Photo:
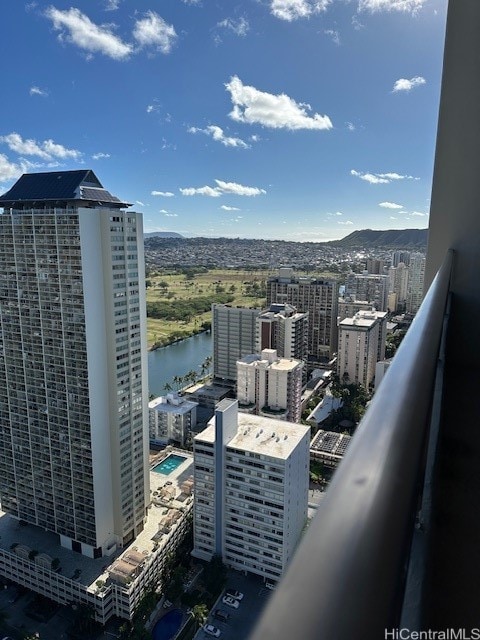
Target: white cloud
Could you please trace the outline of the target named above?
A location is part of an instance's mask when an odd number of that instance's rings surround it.
[[[178,217],[178,214],[174,213],[165,213],[165,216],[168,217]]]
[[[105,0],[105,11],[113,11],[118,10],[120,4],[122,0]]]
[[[60,32],[59,37],[61,41],[67,41],[90,53],[101,53],[115,60],[123,60],[128,58],[131,54],[133,50],[132,45],[124,42],[112,32],[111,26],[105,25],[99,26],[94,23],[84,14],[79,10],[75,8],[71,8],[63,11],[59,10],[54,7],[49,7],[44,14],[52,21],[54,29]]]
[[[394,85],[392,92],[397,92],[404,91],[409,92],[413,88],[421,85],[426,84],[426,79],[420,76],[416,76],[410,79],[401,78],[397,80]]]
[[[201,4],[201,0],[182,0],[183,3],[192,6],[200,6]]]
[[[291,21],[303,18],[308,18],[313,15],[325,11],[328,6],[331,2],[331,0],[271,0],[270,8],[272,15],[282,20]]]
[[[62,145],[56,143],[49,139],[40,143],[32,139],[24,139],[18,134],[14,132],[5,136],[0,136],[0,143],[6,143],[10,149],[20,155],[32,156],[37,156],[47,160],[54,158],[59,158],[63,159],[70,158],[77,160],[81,159],[82,153],[73,149],[68,149]]]
[[[227,18],[217,23],[216,27],[227,29],[231,31],[236,35],[242,37],[246,36],[250,28],[248,20],[243,17],[237,19],[231,18]]]
[[[352,169],[350,172],[350,174],[370,183],[371,184],[387,184],[393,181],[407,179],[412,180],[416,180],[420,179],[412,176],[406,175],[402,175],[394,172],[384,173],[363,173]]]
[[[195,188],[190,187],[188,188],[179,188],[180,192],[185,196],[202,195],[210,197],[221,197],[221,191],[217,188],[213,188],[209,186],[203,186],[205,187]]]
[[[166,23],[164,19],[156,13],[152,11],[148,11],[145,17],[136,21],[133,32],[133,36],[140,46],[154,46],[165,54],[169,54],[177,38],[177,35],[173,26]]]
[[[413,216],[423,217],[427,215],[428,214],[420,212],[414,211],[410,214]]]
[[[343,213],[338,211],[334,214],[337,216],[342,216],[343,214]]]
[[[225,205],[221,205],[221,207],[220,208],[225,211],[239,211],[242,209],[238,209],[240,208]]]
[[[31,95],[37,95],[43,97],[48,97],[48,91],[44,90],[37,86],[32,86],[29,91],[30,96]]]
[[[359,0],[358,7],[358,11],[369,11],[373,13],[383,11],[401,11],[414,14],[420,10],[423,7],[427,0]]]
[[[348,220],[346,221],[337,221],[337,224],[344,225],[353,225],[354,223],[352,221]]]
[[[216,179],[215,180],[217,187],[212,187],[207,185],[199,188],[187,187],[189,188],[180,188],[180,192],[185,196],[202,195],[210,197],[219,197],[224,194],[252,197],[257,195],[266,194],[266,190],[255,187],[251,187],[232,182],[226,182]]]
[[[158,213],[167,214],[168,212],[168,211],[164,209],[162,209],[158,211],[160,212]]]
[[[402,209],[403,205],[401,205],[394,203],[386,201],[387,202],[383,202],[379,203],[379,206],[384,208],[393,209]]]
[[[312,111],[310,105],[297,102],[285,94],[276,95],[263,92],[251,86],[245,86],[237,76],[233,76],[225,86],[230,93],[232,102],[234,106],[229,115],[233,120],[250,124],[259,124],[266,127],[275,128],[285,128],[290,130],[309,129],[320,130],[331,129],[333,125],[327,114],[323,116],[317,113],[309,116],[308,111]]]
[[[174,193],[170,192],[166,192],[153,190],[152,192],[151,190],[151,195],[154,196],[170,197],[174,197]]]
[[[246,142],[239,138],[226,136],[221,128],[215,125],[211,125],[203,129],[194,127],[190,127],[187,131],[194,134],[197,133],[203,133],[212,137],[215,141],[219,142],[225,146],[228,146],[247,149],[251,147]]]
[[[145,207],[145,204],[142,202],[138,200],[135,201],[137,205],[141,207]]]
[[[324,30],[324,34],[330,36],[332,40],[332,42],[338,46],[341,45],[339,32],[337,30],[327,29],[328,30]]]
[[[18,178],[22,174],[22,170],[21,166],[11,162],[9,160],[4,154],[0,154],[0,182],[6,182]]]
[[[111,157],[110,154],[101,152],[92,155],[92,159],[96,160],[103,159],[107,159]]]
[[[254,196],[262,194],[266,194],[266,190],[255,187],[250,187],[241,185],[237,183],[231,182],[226,182],[216,179],[215,180],[219,189],[224,193],[245,196]]]
[[[346,122],[347,129],[350,131],[355,131],[356,129],[355,125],[351,122]]]
[[[388,218],[392,220],[397,220],[397,217],[391,216]]]

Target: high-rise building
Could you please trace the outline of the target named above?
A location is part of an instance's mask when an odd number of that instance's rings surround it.
[[[267,282],[267,306],[274,304],[288,304],[293,306],[301,313],[308,313],[308,332],[307,355],[312,361],[324,361],[332,358],[337,349],[337,319],[338,297],[338,282],[333,279],[321,279],[313,277],[295,277],[292,268],[284,267],[279,269],[278,276],[269,278]]]
[[[410,251],[400,250],[392,253],[392,267],[398,267],[401,262],[406,266],[409,266],[410,262]]]
[[[301,360],[305,360],[307,356],[308,334],[308,313],[299,313],[295,308],[288,304],[271,304],[269,310],[261,313],[257,318],[256,353],[260,353],[263,349],[275,349],[281,358],[293,358]]]
[[[384,272],[385,260],[381,259],[368,258],[366,262],[366,269],[369,274],[373,274],[382,275]]]
[[[426,259],[424,254],[418,253],[412,253],[410,257],[408,289],[406,308],[407,312],[414,315],[418,310],[423,299],[423,291],[425,268]]]
[[[390,311],[404,311],[408,292],[409,273],[409,269],[402,261],[398,265],[389,269],[389,293],[396,295],[389,300],[388,307]]]
[[[161,396],[154,399],[149,402],[149,430],[150,442],[157,444],[176,444],[182,447],[186,446],[191,435],[192,430],[196,424],[198,403],[187,400],[177,394],[168,394],[165,396]]]
[[[376,363],[384,359],[385,353],[386,329],[386,312],[366,311],[360,311],[352,318],[347,318],[339,323],[339,345],[337,365],[340,379],[348,376],[349,382],[359,383],[368,388],[375,378]]]
[[[11,189],[0,197],[0,306],[0,499],[3,512],[59,535],[62,546],[95,558],[128,544],[142,530],[149,500],[145,292],[142,215],[122,210],[128,205],[107,192],[91,170],[24,174]]]
[[[236,307],[220,304],[212,304],[213,364],[213,372],[216,379],[228,384],[235,384],[237,373],[236,362],[244,356],[255,352],[256,346],[256,320],[260,313],[261,309]]]
[[[281,577],[292,557],[307,518],[310,428],[304,425],[289,423],[253,415],[238,414],[236,401],[224,400],[218,405],[214,417],[207,428],[194,438],[195,497],[194,502],[194,556],[208,561],[215,555],[220,556],[224,563],[234,568],[276,580]]]
[[[293,422],[299,422],[301,418],[301,405],[303,361],[288,358],[278,358],[276,350],[263,349],[261,355],[253,354],[245,357],[237,362],[237,396],[240,411]]]
[[[388,285],[388,276],[384,275],[369,275],[350,273],[347,277],[345,288],[345,297],[349,297],[356,300],[365,301],[374,306],[377,311],[387,311]]]
[[[372,310],[372,304],[368,302],[364,301],[356,300],[349,298],[339,298],[338,305],[338,318],[339,322],[348,317],[354,316],[358,311],[363,310]]]

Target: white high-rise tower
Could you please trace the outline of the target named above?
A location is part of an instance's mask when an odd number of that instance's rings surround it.
[[[0,200],[4,212],[0,216],[0,497],[2,511],[58,534],[63,546],[97,558],[129,543],[142,529],[149,500],[146,331],[142,214],[123,211],[128,205],[106,191],[91,170],[25,174]]]

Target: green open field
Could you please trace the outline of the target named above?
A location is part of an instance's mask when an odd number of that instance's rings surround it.
[[[203,273],[196,273],[192,276],[173,270],[166,270],[159,273],[150,273],[147,277],[146,299],[148,308],[150,303],[160,302],[173,304],[193,300],[199,298],[207,298],[209,303],[215,301],[216,296],[224,296],[232,306],[264,307],[266,301],[264,287],[265,280],[274,272],[268,270],[252,271],[238,271],[226,270],[210,270]],[[199,314],[193,308],[191,317],[184,320],[147,317],[147,337],[149,349],[156,343],[167,343],[178,337],[190,335],[201,328],[203,323],[211,323],[211,309]]]

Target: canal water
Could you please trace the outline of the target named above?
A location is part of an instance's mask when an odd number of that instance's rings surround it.
[[[185,340],[148,352],[148,359],[149,385],[149,393],[158,396],[165,393],[164,385],[168,383],[173,385],[173,376],[182,376],[192,370],[202,373],[200,367],[207,356],[212,356],[212,339],[211,332],[203,332]]]

